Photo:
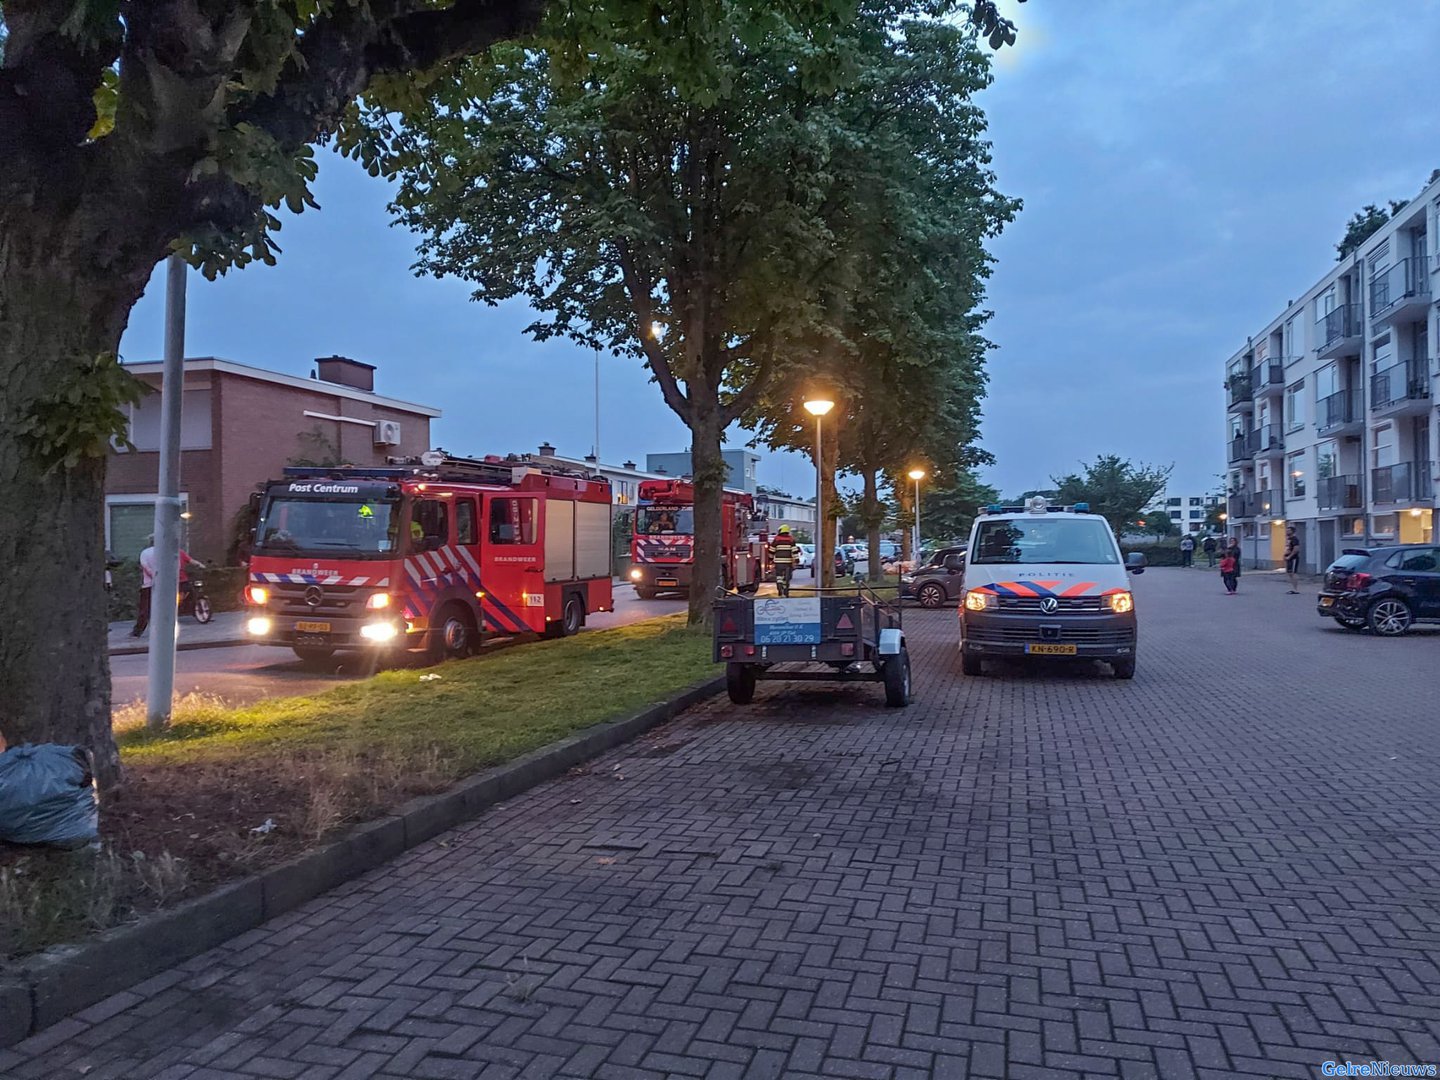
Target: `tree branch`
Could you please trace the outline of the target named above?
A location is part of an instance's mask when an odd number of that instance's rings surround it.
[[[635,265],[628,243],[624,239],[616,241],[623,280],[640,329],[637,335],[648,364],[655,376],[667,404],[688,426],[693,418],[688,398],[680,388],[672,367],[660,346],[646,331],[654,322],[653,292]]]

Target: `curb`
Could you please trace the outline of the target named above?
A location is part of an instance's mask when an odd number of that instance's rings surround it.
[[[335,842],[179,905],[107,931],[82,944],[57,946],[21,961],[18,970],[0,978],[0,1047],[12,1045],[71,1015],[251,929],[389,861],[401,853],[597,755],[623,744],[724,690],[723,677],[695,684],[675,697],[620,720],[600,724],[509,763],[468,777],[444,793],[412,799],[385,817],[359,825]]]
[[[176,651],[188,651],[204,649],[232,647],[245,645],[250,643],[246,638],[234,638],[213,641],[193,642],[188,643],[182,642],[176,644]],[[109,656],[141,655],[149,652],[148,645],[121,645],[107,649]]]

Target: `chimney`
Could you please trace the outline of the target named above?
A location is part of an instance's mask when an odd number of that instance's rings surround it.
[[[634,471],[637,467],[634,461],[627,460],[627,461],[623,463],[623,468],[627,470]]]
[[[555,455],[556,448],[551,444],[544,442],[539,446],[538,451],[540,457],[549,457]]]
[[[337,355],[324,358],[317,358],[316,362],[319,380],[368,392],[374,392],[374,376],[375,366]]]
[[[594,465],[598,463],[598,456],[592,453],[585,456],[584,460],[589,464]]]

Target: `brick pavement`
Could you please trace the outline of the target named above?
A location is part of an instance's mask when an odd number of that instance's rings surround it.
[[[1386,642],[1333,629],[1313,615],[1312,599],[1258,587],[1228,599],[1210,572],[1157,569],[1136,581],[1142,628],[1139,674],[1132,684],[1069,669],[968,679],[958,674],[952,610],[909,617],[920,703],[901,713],[879,707],[879,687],[764,686],[753,708],[711,703],[573,776],[534,791],[329,895],[0,1054],[0,1076],[30,1078],[481,1077],[1125,1077],[1317,1076],[1326,1058],[1440,1063],[1440,811],[1433,670],[1440,634]]]

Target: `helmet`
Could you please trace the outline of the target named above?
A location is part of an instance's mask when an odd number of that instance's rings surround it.
[[[778,530],[778,533],[783,534],[789,534],[791,530],[788,525],[781,525]]]

